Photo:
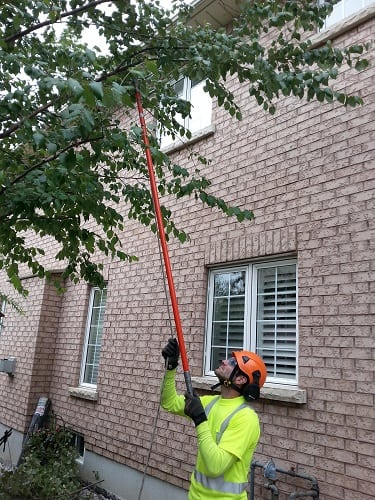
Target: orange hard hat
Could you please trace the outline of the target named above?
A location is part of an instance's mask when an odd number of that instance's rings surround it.
[[[263,386],[266,380],[267,375],[267,371],[266,366],[264,362],[261,357],[254,353],[249,351],[233,351],[232,356],[236,359],[238,367],[249,379],[249,384],[257,383],[261,388]],[[255,373],[255,379],[253,378]]]

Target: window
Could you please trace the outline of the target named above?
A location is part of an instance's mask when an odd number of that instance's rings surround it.
[[[103,328],[107,291],[106,289],[93,288],[91,291],[88,313],[84,349],[84,353],[82,361],[81,376],[80,384],[88,386],[96,386],[98,374]]]
[[[375,3],[375,0],[341,0],[334,5],[332,13],[328,16],[325,22],[325,28],[326,28],[336,23],[353,14],[363,8],[371,4]]]
[[[203,90],[205,83],[204,81],[192,81],[188,78],[183,78],[175,83],[175,90],[178,97],[191,103],[191,116],[184,119],[180,116],[176,116],[176,121],[193,134],[207,127],[211,124],[212,106],[212,101],[210,95]],[[164,134],[160,137],[160,146],[165,147],[173,143],[174,141],[170,135]]]
[[[84,438],[83,436],[72,431],[71,446],[74,447],[78,454],[77,461],[82,464],[84,460],[85,446],[84,442]]]
[[[3,326],[5,312],[6,304],[6,300],[0,298],[0,333],[1,333]]]
[[[211,270],[209,279],[206,368],[206,374],[211,374],[221,360],[230,357],[232,350],[250,350],[259,354],[265,362],[268,370],[268,382],[291,384],[297,384],[297,266],[295,260],[283,260],[274,262],[256,263],[230,268]]]

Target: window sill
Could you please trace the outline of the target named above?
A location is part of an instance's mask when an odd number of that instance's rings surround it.
[[[261,399],[279,401],[297,404],[305,404],[307,401],[306,391],[295,386],[280,385],[272,384],[266,384],[266,386],[261,389]],[[217,381],[216,377],[192,377],[194,388],[205,390],[211,390],[211,386],[218,382]],[[219,386],[214,392],[220,392],[220,387]]]
[[[215,132],[215,125],[211,125],[194,133],[190,139],[183,138],[177,139],[172,143],[160,149],[165,153],[169,153],[176,152],[201,140],[214,134]]]
[[[68,390],[70,396],[82,399],[90,400],[91,401],[97,401],[98,399],[98,393],[96,389],[87,388],[87,387],[80,386],[78,387],[69,387]]]
[[[347,31],[354,28],[375,16],[375,5],[371,5],[364,8],[342,20],[324,29],[312,37],[311,36],[312,47],[316,47],[321,45],[325,43],[329,40],[336,38]]]

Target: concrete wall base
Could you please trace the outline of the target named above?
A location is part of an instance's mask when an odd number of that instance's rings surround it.
[[[187,492],[180,488],[152,477],[146,475],[143,486],[142,495],[139,499],[144,474],[136,470],[103,457],[89,451],[85,451],[84,459],[79,465],[80,475],[82,479],[90,483],[95,483],[99,480],[103,480],[98,486],[123,500],[154,500],[158,498],[165,500],[187,500]],[[2,445],[0,451],[0,462],[8,466],[12,465],[16,465],[21,454],[24,435],[18,431],[12,430],[12,433],[7,442],[4,451]],[[0,423],[0,437],[4,435],[4,432],[10,428]]]
[[[154,500],[158,498],[165,500],[187,500],[187,492],[180,488],[147,475],[143,484],[142,495],[139,499],[139,497],[142,485],[143,473],[98,455],[91,452],[85,451],[84,461],[80,466],[80,475],[87,482],[94,483],[99,480],[104,480],[98,486],[124,500]]]
[[[13,429],[11,434],[6,443],[5,448],[1,445],[0,452],[0,462],[8,466],[12,465],[16,465],[19,459],[22,450],[22,446],[24,435],[20,432]],[[3,436],[5,431],[9,430],[9,426],[4,426],[1,422],[0,425],[0,438]]]

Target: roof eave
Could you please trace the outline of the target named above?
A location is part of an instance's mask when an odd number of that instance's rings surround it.
[[[208,23],[213,27],[217,28],[228,25],[240,12],[239,4],[241,0],[193,0],[191,4],[194,10],[192,16],[192,25],[202,25]]]

